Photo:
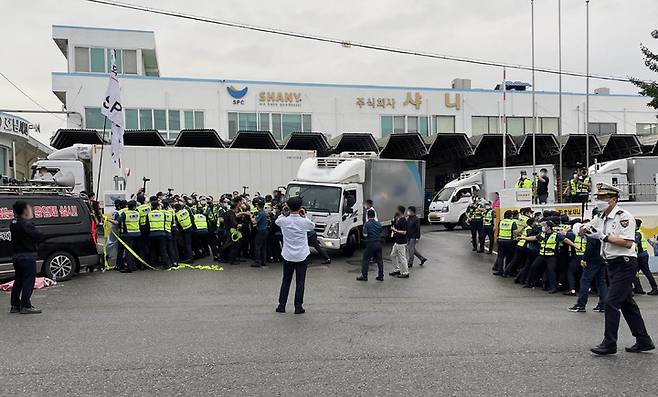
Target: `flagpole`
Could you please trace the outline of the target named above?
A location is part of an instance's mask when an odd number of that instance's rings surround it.
[[[562,52],[561,9],[561,0],[558,0],[558,56],[559,70],[558,74],[559,78],[559,100],[558,137],[559,159],[559,168],[558,173],[559,177],[559,181],[558,185],[560,190],[560,193],[557,198],[558,202],[561,202],[562,195],[563,167],[562,144],[563,125],[562,121],[563,111],[562,94],[563,96],[562,79]]]
[[[104,117],[103,130],[101,148],[100,160],[99,164],[98,173],[98,177],[96,193],[96,198],[99,202],[100,200],[99,194],[100,188],[101,178],[103,159],[105,140],[106,128],[107,117]]]
[[[535,38],[534,15],[534,0],[531,0],[531,36],[532,44],[531,42],[532,68],[532,114],[533,120],[532,143],[532,164],[533,178],[536,173],[536,146],[537,118],[536,104],[535,71]]]
[[[503,170],[503,187],[506,188],[506,181],[507,183],[506,174],[506,140],[507,136],[506,129],[506,70],[507,69],[503,68],[503,75],[502,88],[503,92],[502,109],[501,128],[503,143],[503,162],[502,166]]]
[[[589,59],[589,16],[589,0],[586,0],[586,67],[586,98],[585,121],[586,151],[586,160],[585,169],[588,170],[590,162],[589,133],[589,112],[590,108],[589,97],[590,96],[589,67],[590,60]]]

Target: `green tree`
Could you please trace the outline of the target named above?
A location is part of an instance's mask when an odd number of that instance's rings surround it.
[[[658,109],[658,83],[655,81],[645,81],[633,78],[629,78],[631,82],[640,89],[640,95],[653,98],[648,104],[648,106]],[[654,53],[645,46],[641,45],[641,50],[645,58],[645,65],[652,71],[658,73],[658,54]]]

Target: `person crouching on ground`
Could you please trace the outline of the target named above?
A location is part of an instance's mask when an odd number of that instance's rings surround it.
[[[15,217],[11,222],[10,226],[11,240],[13,251],[13,265],[15,273],[15,279],[11,293],[11,308],[10,313],[33,314],[38,314],[42,311],[32,306],[30,298],[33,292],[36,274],[37,244],[43,239],[43,235],[36,229],[31,220],[33,219],[33,211],[32,206],[23,201],[16,201],[13,206]]]
[[[308,243],[307,233],[315,229],[315,224],[305,217],[305,212],[302,208],[302,199],[298,197],[291,197],[287,202],[284,208],[283,214],[278,217],[275,222],[280,228],[283,236],[283,246],[282,255],[284,260],[283,267],[283,275],[279,298],[279,304],[275,312],[284,313],[288,297],[293,274],[296,273],[296,285],[294,301],[295,307],[295,314],[304,314],[303,301],[308,257],[310,254]]]

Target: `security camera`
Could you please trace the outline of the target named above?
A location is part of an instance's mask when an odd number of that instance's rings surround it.
[[[651,31],[651,35],[654,39],[658,39],[658,29]]]

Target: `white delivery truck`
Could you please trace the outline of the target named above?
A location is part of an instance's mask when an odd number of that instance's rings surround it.
[[[448,183],[434,198],[429,206],[428,221],[433,224],[443,224],[449,231],[459,224],[463,228],[468,228],[466,210],[472,199],[473,192],[477,191],[479,197],[491,201],[495,200],[495,193],[504,189],[504,172],[506,174],[507,188],[513,187],[520,175],[520,171],[526,171],[528,178],[532,179],[533,166],[515,166],[507,167],[503,173],[503,167],[477,169],[463,172],[459,178]],[[536,172],[545,167],[550,181],[548,203],[554,203],[556,190],[555,166],[549,164],[535,165]]]
[[[622,193],[620,199],[624,201],[647,202],[658,202],[658,193],[656,187],[656,179],[658,175],[658,156],[648,156],[644,157],[632,157],[624,159],[614,160],[595,164],[589,167],[589,173],[592,184],[592,193],[596,192],[596,183],[608,183],[621,189]]]
[[[372,200],[379,220],[386,229],[390,227],[397,205],[416,206],[419,215],[422,219],[425,181],[425,161],[383,159],[377,158],[376,154],[368,152],[346,152],[334,157],[310,158],[301,163],[296,178],[287,185],[287,197],[300,196],[308,215],[315,224],[319,242],[324,247],[331,250],[342,250],[347,256],[352,255],[359,245],[362,234],[362,227],[365,219],[364,202],[368,199]]]
[[[315,157],[315,150],[280,150],[168,147],[124,146],[122,158],[122,169],[118,169],[112,162],[109,144],[102,149],[102,145],[77,144],[71,147],[55,151],[45,159],[36,161],[33,165],[33,174],[38,178],[40,168],[44,167],[59,181],[74,182],[74,192],[96,192],[100,175],[100,191],[98,198],[105,207],[112,206],[114,199],[129,196],[143,186],[145,178],[149,180],[147,184],[147,194],[154,194],[159,191],[166,192],[170,189],[177,193],[187,193],[210,194],[216,197],[222,194],[236,190],[241,192],[245,189],[252,194],[258,192],[264,195],[281,186],[285,186],[296,174],[299,167],[305,159]],[[98,168],[101,162],[101,150],[104,150],[102,169]]]

